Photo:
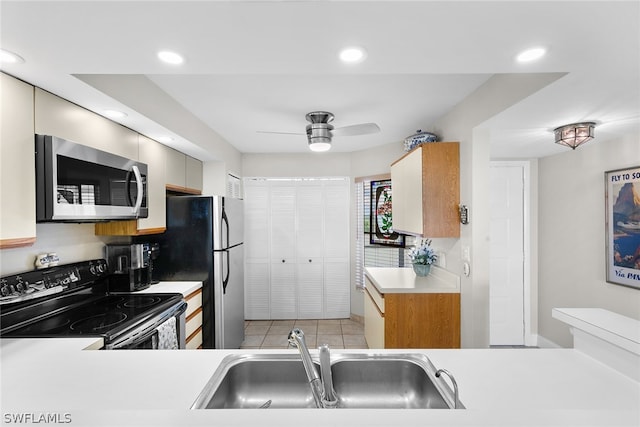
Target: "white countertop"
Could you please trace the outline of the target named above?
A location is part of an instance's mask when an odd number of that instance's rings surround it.
[[[412,268],[372,267],[365,267],[365,273],[380,294],[391,293],[460,293],[460,277],[446,270],[436,266],[432,266],[431,273],[425,277],[416,276]]]
[[[181,293],[185,297],[196,290],[202,287],[202,282],[196,281],[162,281],[158,283],[150,286],[150,287],[140,291],[135,292],[137,293]]]
[[[62,339],[1,339],[0,346],[2,395],[0,403],[4,423],[9,424],[7,416],[54,414],[71,417],[71,426],[128,426],[132,425],[169,426],[223,425],[246,426],[330,425],[335,426],[491,425],[500,426],[560,425],[635,426],[640,425],[640,383],[573,349],[542,349],[422,350],[437,368],[445,368],[454,374],[460,389],[460,398],[467,410],[323,410],[309,409],[287,410],[193,410],[189,408],[224,357],[231,353],[297,352],[293,350],[133,350],[111,351],[83,350],[94,340],[80,338]],[[356,353],[369,352],[402,353],[404,350],[335,350],[335,352]]]
[[[574,327],[582,329],[600,338],[610,342],[624,349],[637,355],[640,355],[640,321],[600,308],[554,308],[552,312],[553,317],[558,319]]]

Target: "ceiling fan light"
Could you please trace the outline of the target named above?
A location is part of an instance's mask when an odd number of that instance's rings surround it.
[[[309,141],[309,148],[311,151],[318,152],[325,152],[331,149],[331,143],[326,141]]]

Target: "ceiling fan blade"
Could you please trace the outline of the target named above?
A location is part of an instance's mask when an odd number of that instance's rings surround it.
[[[362,123],[364,124],[359,124],[347,126],[336,128],[332,131],[332,136],[352,136],[369,134],[376,133],[380,131],[380,129],[378,125],[374,123]]]
[[[264,131],[258,130],[257,133],[275,134],[292,135],[306,135],[306,133],[292,132],[284,132],[268,131]]]

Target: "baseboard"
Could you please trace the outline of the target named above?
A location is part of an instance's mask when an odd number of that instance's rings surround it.
[[[364,325],[364,316],[358,315],[351,313],[350,318],[351,320],[360,324]]]
[[[550,340],[547,339],[539,335],[534,335],[537,343],[538,348],[563,348],[563,347]]]

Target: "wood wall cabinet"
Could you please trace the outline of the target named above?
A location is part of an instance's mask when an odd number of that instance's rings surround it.
[[[460,293],[392,293],[380,294],[368,278],[366,278],[365,301],[365,335],[369,348],[460,348]]]
[[[439,142],[422,144],[390,165],[393,194],[392,214],[393,218],[393,227],[395,231],[432,238],[439,237],[460,237],[459,211],[460,189],[459,143],[455,142]]]
[[[203,186],[203,167],[202,162],[183,153],[165,146],[165,152],[166,188],[171,191],[190,194],[201,194]]]
[[[195,349],[202,348],[202,315],[202,289],[200,288],[186,296],[185,300],[187,303],[187,309],[185,313],[186,323],[185,329],[186,341],[186,349]]]
[[[103,222],[95,224],[95,235],[117,235],[134,236],[163,233],[166,229],[166,200],[165,177],[165,150],[163,145],[142,135],[139,135],[139,161],[148,165],[147,182],[147,195],[148,217],[136,220]]]
[[[34,87],[5,74],[0,72],[1,101],[0,106],[0,201],[0,249],[33,245],[36,238],[35,155],[34,150]]]

